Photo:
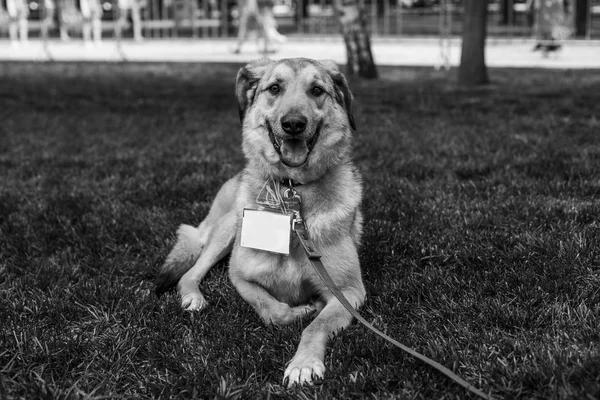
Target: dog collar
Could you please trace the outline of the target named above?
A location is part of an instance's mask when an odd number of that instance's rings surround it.
[[[300,186],[304,185],[302,183],[292,179],[288,178],[286,179],[281,179],[280,182],[281,185],[284,186],[291,188]]]

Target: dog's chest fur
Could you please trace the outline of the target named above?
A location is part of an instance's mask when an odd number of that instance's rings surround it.
[[[255,282],[264,288],[278,300],[293,305],[306,303],[311,297],[318,296],[315,289],[318,278],[311,266],[298,239],[292,235],[289,256],[282,255],[241,247],[240,242],[241,222],[244,207],[257,207],[256,198],[266,182],[256,177],[248,177],[242,181],[237,193],[236,205],[238,216],[238,229],[230,263],[230,267],[234,273],[243,275],[247,280]],[[340,238],[351,236],[357,245],[360,240],[360,212],[359,208],[361,195],[360,180],[356,179],[354,169],[348,164],[349,168],[341,167],[339,171],[332,172],[335,176],[332,180],[336,182],[346,182],[339,177],[348,176],[355,187],[350,190],[342,185],[330,186],[327,177],[318,182],[304,185],[295,188],[302,200],[302,215],[305,220],[309,234],[320,252],[327,252],[329,247]]]

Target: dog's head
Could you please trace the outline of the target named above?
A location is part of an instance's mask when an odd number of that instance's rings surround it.
[[[237,76],[236,95],[239,105],[239,113],[243,126],[243,148],[247,159],[258,167],[269,177],[294,179],[304,183],[317,179],[329,169],[347,159],[351,150],[351,128],[356,129],[352,112],[352,96],[344,76],[332,61],[318,61],[299,58],[276,61],[261,60],[250,64],[240,70]]]

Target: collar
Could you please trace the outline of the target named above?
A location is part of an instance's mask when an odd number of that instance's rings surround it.
[[[280,180],[280,184],[285,187],[291,188],[300,186],[304,185],[300,182],[289,178],[283,178],[281,179]]]

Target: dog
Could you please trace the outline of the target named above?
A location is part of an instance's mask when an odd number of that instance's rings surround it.
[[[325,372],[324,357],[328,338],[351,324],[353,317],[334,296],[313,269],[301,244],[288,227],[280,237],[290,239],[288,255],[243,246],[244,216],[248,208],[256,208],[261,195],[267,192],[279,200],[289,190],[300,198],[300,213],[312,241],[322,256],[322,260],[336,285],[354,307],[359,308],[363,303],[366,295],[359,263],[358,249],[362,232],[362,179],[351,158],[353,132],[356,128],[352,111],[353,98],[346,79],[334,62],[297,58],[275,61],[261,60],[249,64],[238,71],[235,90],[242,127],[242,149],[247,162],[243,170],[224,184],[217,194],[208,215],[197,228],[182,224],[177,233],[177,241],[157,276],[156,291],[159,295],[176,286],[184,309],[198,312],[208,305],[197,286],[211,267],[230,252],[229,273],[232,284],[266,324],[285,325],[311,314],[314,318],[303,332],[296,352],[284,372],[283,385],[311,384],[322,380]]]

